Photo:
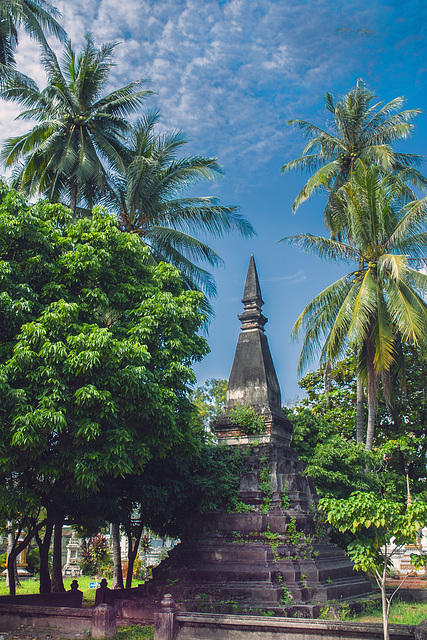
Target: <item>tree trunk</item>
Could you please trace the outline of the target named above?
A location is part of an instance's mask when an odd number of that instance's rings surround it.
[[[383,624],[383,630],[384,640],[389,640],[389,628],[388,624],[389,614],[389,603],[387,602],[386,589],[387,565],[388,556],[387,551],[387,544],[385,548],[384,561],[384,565],[381,578],[380,580],[376,579],[380,586],[382,606]]]
[[[13,529],[13,522],[8,521],[8,537],[7,558],[11,554],[15,546],[16,541],[15,536]],[[11,569],[13,572],[14,590],[17,587],[21,586],[20,583],[18,574],[17,570],[16,557],[13,561],[13,566]],[[11,582],[10,580],[9,567],[9,563],[7,564],[6,583],[6,587],[10,587]],[[11,595],[15,595],[15,593],[10,592]]]
[[[39,589],[40,593],[51,593],[51,581],[49,569],[49,552],[53,529],[53,523],[49,522],[46,526],[46,530],[42,541],[37,532],[35,537],[38,545],[40,558],[40,587]]]
[[[7,585],[9,588],[9,595],[16,596],[16,581],[17,583],[16,576],[16,561],[17,553],[14,553],[14,550],[10,550],[8,554],[7,563]]]
[[[26,548],[30,542],[35,533],[35,529],[33,528],[25,535],[24,540],[17,544],[17,538],[19,538],[19,534],[14,540],[14,545],[10,552],[8,556],[7,565],[9,584],[10,595],[16,595],[16,582],[15,578],[16,566],[16,559],[20,552]],[[44,523],[38,525],[36,530],[38,530],[42,527]]]
[[[356,442],[359,444],[364,442],[364,404],[365,400],[364,396],[363,383],[360,376],[361,375],[357,375],[356,384]]]
[[[112,544],[113,566],[113,589],[123,589],[124,587],[121,558],[120,533],[119,523],[112,523],[111,527],[112,537]]]
[[[131,588],[132,582],[134,562],[137,555],[142,534],[144,528],[142,523],[140,523],[133,544],[132,542],[131,531],[128,532],[128,566],[126,580],[126,589]]]
[[[78,189],[77,184],[74,179],[72,182],[71,189],[71,194],[70,207],[72,210],[74,215],[76,211],[77,205],[77,201]]]
[[[374,435],[375,429],[376,407],[376,387],[375,380],[370,380],[368,390],[368,420],[366,440],[366,451],[372,451],[373,447]]]
[[[386,597],[385,584],[381,586],[381,595],[383,614],[383,628],[384,640],[389,640],[388,618],[387,613],[387,604]]]
[[[374,363],[374,358],[375,348],[372,342],[369,339],[366,349],[366,356],[368,371],[368,421],[366,439],[366,451],[372,451],[373,447],[377,404],[377,378]]]
[[[56,521],[54,529],[53,552],[51,589],[53,593],[65,592],[65,588],[63,583],[62,570],[62,521]]]

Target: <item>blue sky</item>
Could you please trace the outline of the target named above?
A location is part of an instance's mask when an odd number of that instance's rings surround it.
[[[425,33],[427,6],[422,0],[405,2],[360,0],[356,2],[260,0],[85,0],[84,4],[58,0],[55,4],[63,15],[62,22],[76,49],[82,45],[85,32],[92,31],[96,42],[118,41],[116,64],[111,77],[111,88],[145,77],[156,95],[147,99],[146,108],[161,108],[163,129],[183,129],[191,140],[187,153],[217,157],[226,170],[225,178],[218,183],[199,185],[197,195],[215,195],[225,204],[237,204],[259,232],[257,237],[246,241],[234,235],[211,243],[225,261],[225,266],[215,272],[219,295],[213,302],[216,316],[207,335],[212,352],[196,369],[200,384],[208,377],[228,377],[239,332],[242,293],[250,254],[254,252],[265,303],[263,311],[269,319],[266,329],[284,400],[291,401],[299,394],[296,372],[299,346],[288,339],[293,324],[306,303],[341,274],[342,270],[277,242],[284,236],[302,232],[324,235],[322,212],[324,204],[320,196],[302,206],[296,215],[291,214],[291,204],[306,178],[297,174],[280,175],[280,166],[299,155],[303,145],[302,136],[286,123],[293,118],[302,118],[324,127],[328,116],[323,104],[326,89],[338,98],[362,78],[383,102],[403,94],[407,99],[407,108],[424,108],[426,100],[427,57]],[[43,74],[39,64],[37,45],[22,35],[17,55],[18,67],[43,85]],[[26,131],[29,123],[13,121],[19,110],[13,104],[1,104],[0,139]],[[427,140],[427,115],[420,115],[413,136],[400,144],[400,150],[423,154]],[[359,29],[370,30],[370,37],[360,36]]]

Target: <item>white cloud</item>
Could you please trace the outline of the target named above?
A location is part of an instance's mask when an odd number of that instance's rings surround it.
[[[303,113],[307,105],[315,99],[319,102],[332,77],[345,74],[354,64],[354,57],[347,55],[350,50],[356,55],[358,44],[336,36],[336,28],[346,23],[346,11],[354,20],[355,7],[343,5],[338,14],[332,3],[318,2],[303,4],[296,0],[227,0],[219,4],[216,0],[121,0],[88,0],[84,3],[74,3],[58,0],[57,5],[63,16],[63,23],[76,49],[83,44],[86,31],[94,32],[97,43],[108,41],[122,41],[116,52],[116,66],[111,75],[110,88],[140,78],[148,78],[157,96],[146,101],[147,106],[160,106],[164,127],[184,129],[192,140],[191,152],[219,156],[222,161],[240,165],[250,172],[293,139],[291,130],[284,125],[287,120]],[[43,84],[43,72],[38,61],[37,44],[22,37],[17,59],[21,69]],[[8,106],[2,113],[8,118],[11,110]],[[58,52],[62,47],[52,42]]]
[[[307,280],[307,276],[300,269],[298,271],[292,274],[280,275],[271,277],[263,278],[261,282],[270,282],[281,283],[287,286],[293,286],[301,283]]]

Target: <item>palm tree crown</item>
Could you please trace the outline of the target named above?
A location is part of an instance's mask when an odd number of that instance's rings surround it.
[[[61,16],[58,10],[45,0],[0,0],[0,82],[12,75],[15,65],[14,50],[18,43],[18,27],[22,26],[29,35],[39,41],[43,46],[47,46],[44,31],[51,33],[62,40],[66,38],[65,32],[56,19]]]
[[[365,370],[368,381],[368,400],[370,411],[367,438],[367,448],[372,448],[376,401],[376,378],[379,373],[388,372],[396,358],[397,343],[399,338],[408,343],[425,344],[427,337],[427,307],[424,296],[427,291],[427,276],[409,267],[410,258],[425,258],[427,254],[427,198],[402,205],[401,181],[384,175],[376,166],[365,166],[360,160],[356,164],[348,182],[337,191],[336,200],[342,203],[341,211],[335,206],[335,216],[345,216],[346,242],[303,234],[283,239],[321,257],[334,261],[342,261],[354,266],[350,272],[322,292],[306,306],[293,328],[294,338],[304,327],[305,335],[299,366],[300,371],[321,347],[321,361],[333,362],[342,355],[350,342],[355,344],[359,353],[359,369]]]
[[[335,104],[332,94],[325,92],[325,106],[332,116],[329,122],[329,132],[301,119],[290,120],[289,124],[302,131],[308,141],[300,157],[285,164],[281,168],[282,172],[301,169],[314,172],[294,201],[293,212],[317,190],[322,189],[327,185],[332,185],[332,190],[337,191],[348,178],[355,161],[360,158],[363,162],[375,164],[385,172],[392,173],[404,172],[405,179],[417,187],[427,186],[427,181],[415,167],[424,159],[418,155],[394,152],[391,145],[409,135],[414,127],[413,120],[422,110],[416,109],[400,111],[406,101],[401,97],[395,98],[386,104],[373,102],[375,94],[368,90],[362,80],[358,80],[357,85]],[[325,209],[325,225],[334,233],[329,202]],[[408,191],[410,200],[416,197]]]
[[[21,188],[28,196],[39,192],[54,201],[61,201],[70,205],[75,212],[77,204],[90,207],[105,187],[107,176],[105,166],[110,165],[118,169],[122,168],[123,137],[129,126],[126,116],[135,111],[149,91],[139,89],[142,82],[134,82],[103,96],[103,90],[107,82],[113,62],[114,43],[104,44],[99,49],[95,47],[92,38],[88,33],[85,47],[77,57],[68,41],[61,66],[52,50],[46,49],[43,55],[43,63],[48,81],[47,87],[40,91],[34,84],[30,85],[15,78],[8,83],[3,95],[7,99],[18,101],[26,107],[20,118],[37,120],[36,126],[24,135],[7,139],[0,156],[5,166],[17,166],[14,174],[16,187]]]
[[[199,234],[220,237],[226,232],[236,229],[244,236],[254,235],[253,226],[233,207],[220,205],[214,197],[194,197],[182,196],[188,187],[201,180],[212,180],[224,172],[216,159],[197,156],[176,157],[187,141],[183,133],[175,131],[157,135],[154,130],[159,118],[159,112],[147,112],[144,117],[137,121],[128,133],[122,166],[117,166],[110,177],[110,188],[104,200],[106,206],[117,214],[122,228],[126,231],[138,234],[150,248],[154,260],[170,262],[178,267],[187,286],[201,288],[211,294],[215,294],[215,284],[210,274],[195,263],[202,260],[215,267],[222,259],[204,242],[192,234]]]

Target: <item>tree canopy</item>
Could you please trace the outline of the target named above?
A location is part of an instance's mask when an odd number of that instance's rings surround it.
[[[60,16],[59,11],[51,4],[45,0],[1,0],[0,5],[0,87],[6,79],[18,78],[25,81],[25,77],[17,72],[14,51],[18,43],[18,33],[19,27],[23,27],[28,34],[46,48],[48,47],[45,35],[46,31],[64,40],[65,32],[57,20]]]
[[[400,178],[385,176],[374,166],[365,166],[359,159],[348,182],[342,186],[334,196],[335,212],[339,228],[346,230],[346,242],[303,234],[283,239],[323,258],[349,264],[352,270],[327,288],[306,306],[294,326],[293,335],[297,336],[304,326],[305,336],[299,364],[300,371],[321,346],[321,362],[336,362],[351,342],[357,347],[359,371],[366,376],[368,384],[368,424],[365,447],[372,450],[377,402],[377,375],[389,374],[392,364],[396,361],[401,341],[415,345],[424,345],[427,337],[425,318],[427,309],[424,297],[427,287],[427,276],[411,268],[409,258],[426,258],[427,214],[426,200],[415,200],[402,206],[402,190]]]
[[[131,126],[126,136],[122,167],[116,165],[110,174],[108,186],[103,201],[111,212],[116,213],[124,230],[138,235],[150,248],[153,258],[157,261],[167,261],[178,267],[185,282],[191,288],[197,287],[212,295],[216,293],[214,280],[208,272],[199,266],[200,261],[216,266],[223,262],[218,254],[200,239],[205,236],[220,237],[236,229],[243,237],[253,236],[255,232],[250,222],[239,212],[237,207],[221,205],[214,197],[189,196],[187,192],[192,185],[207,180],[214,180],[223,175],[223,169],[215,158],[196,156],[179,156],[188,142],[187,138],[180,130],[159,134],[155,129],[159,119],[159,112],[148,112]]]
[[[322,191],[328,188],[335,192],[347,181],[358,158],[367,164],[374,164],[385,174],[404,172],[407,180],[418,187],[426,187],[427,181],[416,168],[423,160],[422,156],[394,151],[393,144],[409,136],[414,128],[413,120],[421,113],[421,109],[409,109],[401,110],[405,103],[404,97],[398,97],[385,104],[381,102],[374,103],[376,95],[367,88],[363,80],[359,79],[356,86],[335,103],[333,94],[325,92],[325,107],[329,113],[328,130],[301,119],[294,119],[287,123],[301,131],[308,141],[299,158],[285,163],[282,167],[282,172],[294,170],[315,171],[296,198],[292,206],[294,212],[317,191]],[[330,196],[324,211],[326,227],[334,234],[341,231],[332,215]],[[407,188],[409,200],[414,196]]]
[[[42,61],[47,78],[47,87],[41,91],[34,83],[22,81],[20,77],[12,77],[4,89],[2,97],[21,103],[26,109],[18,117],[23,119],[36,121],[36,125],[27,133],[7,139],[0,156],[6,166],[15,167],[14,185],[28,195],[41,194],[53,201],[69,205],[74,213],[77,206],[92,208],[106,184],[106,164],[120,169],[123,163],[123,135],[129,127],[127,117],[139,107],[144,97],[152,92],[141,88],[141,82],[137,81],[105,94],[105,89],[113,64],[115,43],[107,43],[97,48],[91,35],[87,33],[85,46],[77,56],[69,40],[66,44],[61,63],[50,48],[45,49],[42,55]]]
[[[73,221],[67,208],[41,201],[32,207],[19,195],[2,185],[0,189],[0,273],[2,284],[0,303],[1,348],[0,373],[1,486],[0,497],[4,515],[10,519],[31,511],[33,518],[42,506],[48,515],[77,508],[72,497],[82,499],[100,491],[106,478],[140,474],[152,456],[187,455],[197,450],[198,440],[192,429],[193,406],[188,397],[188,387],[195,380],[191,366],[208,352],[206,341],[196,333],[205,319],[202,311],[203,297],[201,293],[184,290],[178,271],[170,265],[162,263],[155,267],[147,265],[148,251],[135,235],[121,233],[115,219],[98,210],[91,217]]]

